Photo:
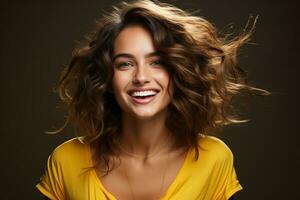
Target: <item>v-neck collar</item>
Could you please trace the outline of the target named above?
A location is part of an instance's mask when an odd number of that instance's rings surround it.
[[[176,186],[186,170],[185,170],[189,161],[189,158],[191,153],[191,149],[189,149],[185,154],[185,158],[183,163],[179,171],[176,176],[172,182],[169,186],[164,194],[161,199],[162,200],[168,199],[168,198],[174,190]],[[111,200],[117,200],[117,198],[105,188],[101,181],[100,177],[97,174],[94,168],[92,169],[91,170],[91,175],[96,183],[102,190],[105,194]],[[87,144],[88,148],[88,153],[89,166],[93,166],[92,156],[91,153],[91,149],[90,144]]]
[[[167,189],[163,196],[162,196],[161,200],[168,199],[168,198],[171,194],[173,190],[174,191],[176,186],[178,185],[179,181],[184,174],[185,171],[189,161],[189,157],[191,150],[189,149],[185,154],[185,158],[183,163],[175,178],[174,179]]]

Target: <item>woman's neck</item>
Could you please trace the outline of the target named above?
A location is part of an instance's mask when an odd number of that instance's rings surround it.
[[[173,144],[173,138],[169,136],[171,136],[170,131],[166,128],[165,123],[165,116],[161,116],[155,117],[148,119],[137,119],[127,115],[122,115],[122,125],[120,141],[122,148],[126,149],[127,151],[140,157],[147,157],[158,152],[167,152],[171,148],[171,144]]]

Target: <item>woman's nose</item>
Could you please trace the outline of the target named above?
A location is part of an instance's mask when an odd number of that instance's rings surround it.
[[[134,74],[133,79],[133,83],[136,84],[142,84],[140,85],[150,82],[151,76],[151,75],[149,71],[145,65],[141,66],[138,66],[135,71]]]

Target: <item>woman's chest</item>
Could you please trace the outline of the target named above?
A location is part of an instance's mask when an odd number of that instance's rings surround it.
[[[161,198],[172,184],[175,180],[181,169],[184,163],[185,154],[175,159],[169,159],[164,162],[154,165],[129,165],[125,162],[121,163],[118,167],[105,176],[100,178],[101,183],[106,190],[119,200],[130,200],[135,199],[152,200],[156,200]]]

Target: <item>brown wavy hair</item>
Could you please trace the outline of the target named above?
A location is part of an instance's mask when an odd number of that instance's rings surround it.
[[[268,95],[268,91],[254,87],[248,84],[246,72],[237,64],[237,52],[240,46],[248,42],[254,30],[256,19],[250,20],[241,34],[230,39],[219,36],[215,27],[209,22],[203,18],[195,15],[166,3],[162,3],[158,1],[141,0],[128,3],[122,2],[113,8],[111,12],[105,14],[97,23],[96,28],[81,45],[74,50],[71,60],[62,72],[56,89],[62,102],[66,104],[68,109],[68,115],[63,127],[55,132],[60,132],[70,123],[74,125],[77,133],[85,136],[96,151],[96,155],[106,164],[107,173],[112,170],[109,166],[109,155],[117,155],[118,143],[121,122],[120,120],[121,110],[112,93],[109,92],[113,74],[112,60],[114,40],[123,29],[131,24],[143,26],[152,34],[154,45],[170,75],[174,90],[173,97],[168,107],[168,116],[165,123],[167,127],[172,133],[175,139],[187,147],[196,149],[195,159],[198,160],[198,138],[199,134],[209,135],[226,125],[245,122],[250,120],[243,120],[237,115],[233,105],[233,97],[238,94],[246,92],[261,95]]]

